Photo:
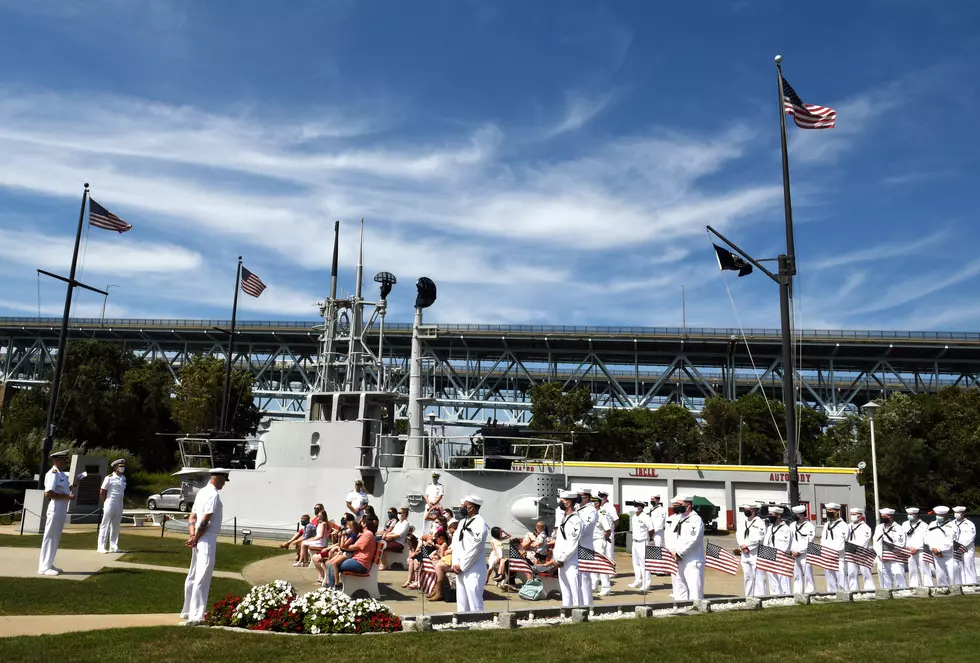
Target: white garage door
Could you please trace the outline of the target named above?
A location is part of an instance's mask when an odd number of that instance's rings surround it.
[[[591,488],[593,497],[597,497],[598,490],[602,490],[608,493],[610,497],[614,497],[613,490],[613,484],[612,479],[608,478],[572,477],[569,478],[569,490],[577,492],[584,487]]]
[[[784,503],[788,502],[786,484],[780,483],[775,484],[759,483],[735,483],[734,487],[737,528],[744,528],[744,514],[737,512],[737,508],[744,504],[757,502],[770,503],[768,502]]]
[[[667,481],[659,479],[620,479],[620,487],[619,506],[621,514],[634,512],[633,507],[625,507],[627,501],[640,501],[649,503],[652,495],[659,495],[662,504],[667,504],[669,497],[667,490]]]
[[[710,501],[720,509],[717,525],[719,530],[725,530],[727,526],[727,515],[729,508],[727,493],[724,482],[698,481],[684,481],[674,480],[674,490],[676,494],[690,494],[702,497]],[[669,495],[668,499],[674,497]]]

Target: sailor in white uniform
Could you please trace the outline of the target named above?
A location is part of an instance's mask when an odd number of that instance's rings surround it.
[[[582,521],[582,531],[580,545],[584,548],[594,551],[594,534],[598,518],[598,513],[591,501],[591,488],[585,487],[579,489],[581,504],[577,512]],[[591,607],[593,603],[592,588],[592,573],[579,573],[581,605]]]
[[[229,480],[230,470],[221,468],[211,468],[209,483],[198,491],[188,523],[189,529],[189,538],[184,544],[192,549],[191,561],[184,587],[184,603],[180,616],[190,624],[201,622],[207,610],[210,585],[215,563],[217,540],[222,523],[223,507],[219,492]]]
[[[769,517],[764,538],[765,545],[785,553],[791,553],[792,535],[789,527],[782,519],[783,508],[779,506],[769,506],[768,511]],[[769,572],[767,577],[770,595],[788,595],[792,592],[791,578]]]
[[[364,514],[364,508],[369,504],[369,496],[363,489],[364,485],[362,479],[357,479],[354,483],[354,489],[345,497],[347,510],[354,515],[355,519],[359,521]]]
[[[827,513],[827,519],[823,527],[820,545],[825,548],[837,552],[840,557],[838,571],[824,570],[827,592],[833,592],[846,589],[847,581],[844,557],[843,553],[847,536],[847,526],[840,518],[840,503],[827,502],[825,506]]]
[[[452,541],[452,571],[457,574],[457,612],[479,612],[484,610],[483,594],[487,579],[486,548],[489,530],[485,520],[479,513],[484,499],[475,495],[467,495],[462,502],[465,515],[460,521]]]
[[[693,511],[693,495],[676,495],[672,501],[673,514],[667,521],[665,546],[677,557],[678,573],[672,576],[674,601],[694,601],[703,599],[703,585],[705,561],[704,534],[704,523],[698,514]]]
[[[850,508],[850,524],[847,535],[847,541],[861,547],[871,548],[872,531],[865,519],[864,509],[859,508]],[[846,568],[847,588],[851,591],[858,591],[858,574],[863,577],[863,587],[865,591],[875,589],[875,582],[870,568],[847,561]]]
[[[906,546],[912,553],[908,561],[908,587],[933,587],[932,566],[925,562],[924,555],[926,547],[925,539],[928,526],[919,519],[919,507],[906,507],[907,520],[902,525],[906,540]]]
[[[807,516],[807,507],[803,505],[792,506],[792,510],[798,521],[790,526],[791,536],[791,553],[795,558],[793,590],[797,594],[815,594],[813,571],[812,565],[806,563],[808,544],[814,541],[816,532],[815,527]]]
[[[879,511],[881,522],[876,526],[873,537],[873,546],[877,556],[880,583],[883,589],[900,589],[907,588],[903,562],[890,561],[886,562],[882,559],[884,543],[886,543],[899,547],[906,547],[906,539],[905,534],[901,527],[894,522],[895,509],[882,507]]]
[[[615,529],[615,522],[612,518],[609,511],[603,509],[601,504],[597,508],[597,519],[593,534],[593,549],[611,560],[614,559],[613,537]],[[596,589],[597,585],[601,583],[602,588],[598,595],[605,596],[611,594],[611,574],[592,574],[592,591]],[[599,500],[605,499],[606,492],[598,492]]]
[[[952,584],[959,574],[959,563],[954,557],[953,546],[956,536],[956,528],[955,523],[948,521],[949,508],[945,506],[938,506],[933,509],[935,516],[935,521],[929,525],[926,535],[926,545],[933,553],[935,561],[936,586],[947,586]]]
[[[68,465],[68,451],[59,451],[49,456],[53,466],[45,475],[44,482],[45,498],[49,500],[46,513],[46,518],[38,569],[38,575],[58,576],[62,571],[53,565],[64,526],[66,522],[69,503],[74,497],[75,484],[71,483],[65,471]]]
[[[103,479],[100,491],[100,498],[103,504],[103,513],[98,534],[97,549],[99,553],[123,553],[118,547],[120,527],[126,483],[125,473],[126,465],[125,459],[117,459],[111,463],[112,472]]]
[[[426,503],[425,509],[422,515],[422,526],[419,531],[424,530],[426,521],[429,515],[437,505],[442,510],[441,503],[444,497],[445,489],[440,480],[441,472],[435,471],[431,474],[432,483],[425,487],[424,495]]]
[[[760,597],[765,595],[765,573],[756,569],[758,546],[762,541],[765,534],[765,523],[757,517],[758,511],[758,504],[745,504],[741,508],[744,514],[744,525],[736,533],[736,542],[741,552],[741,557],[740,561],[743,574],[744,593],[746,597]]]
[[[573,607],[582,605],[578,567],[578,550],[581,540],[583,523],[575,508],[581,497],[572,491],[561,491],[559,495],[559,504],[562,516],[554,531],[555,542],[551,564],[556,567],[561,594],[563,607]]]
[[[977,584],[977,574],[975,562],[975,551],[976,527],[970,520],[965,519],[966,507],[956,505],[953,509],[955,516],[955,523],[957,527],[957,541],[964,547],[963,558],[960,564],[961,584]]]
[[[651,573],[645,569],[645,555],[646,545],[651,544],[652,531],[650,518],[642,502],[636,502],[636,512],[630,519],[632,539],[632,559],[634,574],[634,581],[628,587],[645,591],[649,588],[651,581]]]
[[[664,544],[664,538],[667,515],[667,510],[661,502],[659,495],[653,495],[647,511],[649,518],[650,518],[653,544],[662,547]]]

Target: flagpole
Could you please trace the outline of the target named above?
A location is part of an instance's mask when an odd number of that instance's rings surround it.
[[[792,214],[783,86],[781,66],[782,55],[775,55],[777,78],[780,127],[786,244],[786,253],[778,257],[779,272],[780,306],[783,374],[782,387],[785,412],[788,475],[788,500],[791,506],[799,505],[799,479],[797,461],[798,440],[796,427],[795,370],[793,352],[791,318],[792,280],[796,273],[794,232]]]
[[[229,406],[230,396],[230,386],[234,347],[238,300],[242,267],[242,257],[238,256],[234,297],[228,351],[222,396],[222,402],[220,416],[220,432],[227,432],[231,423],[228,419],[227,412]]]
[[[38,483],[38,489],[44,489],[45,472],[52,448],[56,426],[55,422],[56,408],[60,385],[65,359],[65,348],[67,340],[69,316],[71,309],[73,290],[75,282],[78,255],[84,220],[84,215],[89,193],[89,184],[85,182],[74,245],[65,303],[56,356],[45,428],[45,435],[42,441],[42,449]]]

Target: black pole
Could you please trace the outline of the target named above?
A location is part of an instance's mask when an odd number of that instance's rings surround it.
[[[240,282],[242,263],[242,257],[238,256],[235,287],[231,325],[229,337],[229,343],[224,382],[222,396],[220,418],[220,431],[224,432],[228,431],[231,422],[228,421],[227,412],[229,407],[230,393],[230,386],[233,358],[238,297],[240,286]]]
[[[38,488],[43,490],[45,473],[52,448],[55,430],[56,407],[65,358],[65,349],[68,333],[68,325],[75,279],[79,247],[83,228],[85,208],[89,192],[89,184],[85,182],[84,187],[75,240],[62,321],[55,361],[55,367],[51,385],[51,390],[41,454],[38,484]]]
[[[792,214],[790,184],[786,131],[785,108],[781,67],[782,56],[776,55],[775,62],[777,71],[778,103],[780,126],[786,243],[786,254],[779,256],[779,274],[783,380],[783,400],[786,412],[787,463],[789,472],[788,498],[792,506],[799,504],[799,480],[797,462],[798,445],[796,425],[795,373],[794,368],[791,318],[792,282],[796,273],[795,244]]]

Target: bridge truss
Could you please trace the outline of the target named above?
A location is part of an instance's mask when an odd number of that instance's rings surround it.
[[[460,325],[434,325],[423,327],[423,389],[430,418],[445,424],[476,425],[493,418],[502,423],[527,423],[530,418],[529,388],[553,380],[568,389],[587,386],[598,409],[625,407],[656,407],[672,401],[698,411],[708,396],[735,398],[751,392],[778,398],[781,394],[780,338],[777,329],[739,329]],[[801,330],[797,363],[798,399],[836,419],[870,400],[896,392],[933,392],[944,386],[977,387],[980,373],[980,334],[974,333]],[[255,394],[263,411],[274,416],[302,416],[306,395],[316,381],[318,331],[312,321],[238,321],[234,364],[256,376]],[[120,344],[140,357],[164,360],[179,380],[179,370],[195,353],[226,357],[226,335],[214,329],[229,322],[197,320],[78,319],[70,324],[71,339],[97,339]],[[0,318],[0,387],[42,385],[51,374],[60,321],[55,319]],[[385,323],[385,374],[369,376],[375,388],[390,388],[407,395],[411,325]],[[404,403],[398,416],[406,416]]]

